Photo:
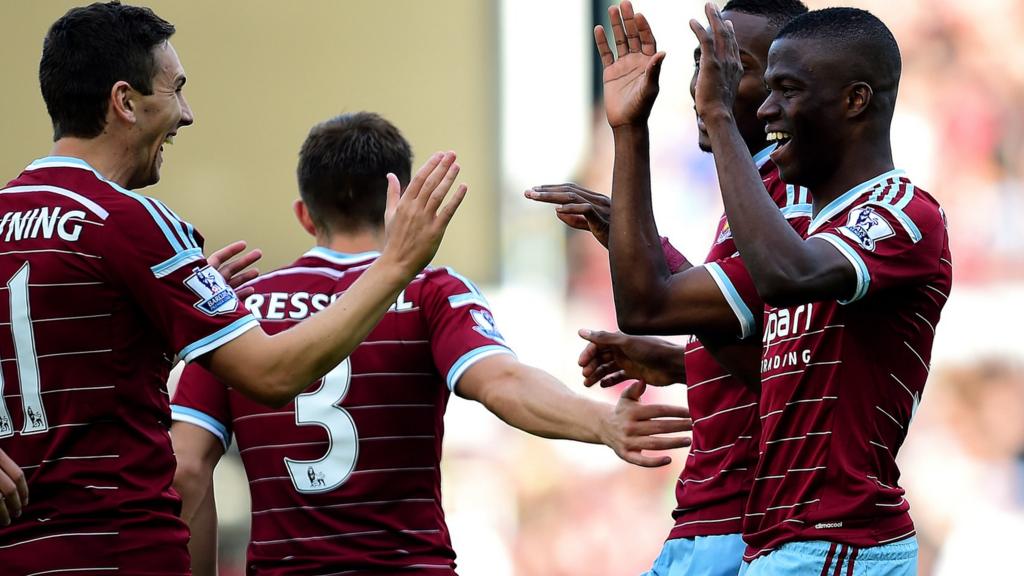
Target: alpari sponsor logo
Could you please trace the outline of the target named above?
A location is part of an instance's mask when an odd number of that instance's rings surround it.
[[[762,359],[761,372],[764,373],[769,371],[798,366],[802,363],[804,365],[808,364],[811,359],[811,352],[808,348],[800,351],[791,351],[781,354],[776,354]]]
[[[814,304],[805,304],[792,308],[782,308],[771,311],[766,317],[762,343],[767,347],[777,340],[797,335],[810,329],[813,314]]]
[[[809,303],[792,308],[784,308],[771,311],[766,317],[763,339],[765,355],[762,360],[761,367],[762,374],[772,371],[806,365],[811,361],[811,349],[784,351],[780,353],[769,354],[769,349],[773,344],[788,338],[793,339],[810,330],[814,305]]]

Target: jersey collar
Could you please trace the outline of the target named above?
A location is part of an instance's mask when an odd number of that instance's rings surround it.
[[[773,143],[762,150],[753,156],[753,160],[757,168],[760,170],[769,159],[770,155],[777,147],[777,143]]]
[[[44,168],[52,168],[56,167],[71,168],[78,168],[88,170],[98,174],[98,173],[89,163],[82,159],[74,157],[60,156],[49,156],[35,160],[25,170],[34,170]]]
[[[332,250],[322,246],[316,246],[305,253],[304,257],[317,257],[332,263],[342,265],[352,265],[366,262],[380,256],[380,251],[370,251],[359,253],[345,253]]]
[[[905,171],[900,169],[894,169],[863,182],[836,198],[822,209],[818,214],[813,217],[808,230],[808,236],[816,231],[821,225],[830,220],[848,207],[865,193],[880,185],[890,179],[895,179],[905,175]]]

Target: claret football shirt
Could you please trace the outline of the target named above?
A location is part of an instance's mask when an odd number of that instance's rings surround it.
[[[170,412],[165,382],[175,354],[189,362],[259,325],[240,305],[233,291],[202,256],[203,238],[159,201],[118,187],[77,158],[49,157],[34,162],[0,193],[0,447],[26,472],[31,503],[10,526],[0,528],[0,572],[7,574],[182,574],[188,572],[187,529],[178,517],[180,501],[171,489],[175,463],[168,433]]]
[[[186,367],[174,396],[173,418],[205,428],[227,445],[234,435],[245,467],[252,498],[252,528],[248,556],[249,575],[372,574],[407,571],[454,575],[455,559],[441,505],[440,466],[444,412],[452,390],[469,367],[488,356],[511,353],[497,329],[486,300],[473,283],[449,268],[426,269],[411,282],[374,330],[352,354],[289,405],[276,411],[251,401],[223,386],[198,364]],[[269,333],[289,329],[340,296],[376,258],[378,253],[344,254],[317,247],[287,267],[262,276],[250,284],[257,290],[245,302]]]
[[[674,524],[668,539],[741,532],[744,509],[758,455],[757,449],[760,427],[758,411],[759,390],[730,374],[715,358],[700,338],[691,338],[685,348],[685,363],[687,378],[687,397],[694,425],[693,441],[687,461],[676,485],[677,507],[673,512]],[[764,306],[751,279],[737,253],[727,219],[723,214],[704,266],[721,290],[737,318],[739,346],[748,346],[756,358],[762,344],[756,337],[759,315]],[[811,209],[807,189],[785,185],[780,179],[778,170],[769,158],[773,145],[753,157],[767,190],[791,225],[800,232],[806,229]]]
[[[744,528],[748,561],[792,540],[825,540],[857,547],[877,546],[912,536],[914,531],[895,459],[917,409],[929,371],[934,333],[951,287],[952,271],[945,217],[937,202],[896,169],[867,181],[834,200],[812,219],[805,237],[830,243],[850,262],[856,273],[856,286],[847,299],[765,309],[763,338],[760,457],[745,515]]]

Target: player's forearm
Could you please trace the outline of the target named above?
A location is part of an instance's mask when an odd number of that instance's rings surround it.
[[[731,115],[726,113],[703,116],[714,151],[714,158],[726,212],[737,248],[760,294],[767,302],[772,303],[805,289],[817,279],[814,257],[809,252],[803,240],[787,222],[770,196]]]
[[[181,519],[187,524],[189,524],[212,486],[212,469],[207,470],[200,465],[188,463],[185,459],[179,458],[172,486],[182,499]]]
[[[189,543],[189,551],[191,559],[192,576],[217,576],[217,513],[212,485],[189,523],[191,535]]]
[[[412,277],[397,264],[393,264],[382,256],[340,297],[327,308],[292,328],[269,337],[261,333],[246,334],[210,354],[209,369],[222,381],[257,401],[276,407],[285,405],[317,379],[323,376],[352,352],[377,324]]]
[[[489,410],[510,425],[537,436],[554,439],[566,439],[590,443],[602,443],[601,424],[611,411],[610,405],[594,401],[572,392],[559,381],[545,371],[517,362],[503,367],[479,399]]]
[[[647,322],[663,310],[667,296],[670,273],[654,218],[651,197],[649,134],[646,125],[621,127],[614,130],[615,157],[612,182],[613,196],[609,244],[609,251],[615,304],[620,328],[627,332],[643,331]]]

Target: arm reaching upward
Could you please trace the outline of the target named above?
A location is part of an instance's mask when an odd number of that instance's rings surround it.
[[[410,280],[425,267],[436,252],[447,226],[466,193],[466,187],[460,184],[449,203],[441,206],[460,170],[453,153],[435,154],[416,174],[400,199],[398,178],[389,175],[388,239],[381,256],[334,304],[294,329],[268,337],[262,330],[251,330],[203,357],[208,367],[221,381],[260,402],[277,407],[282,406],[350,354],[374,327]]]
[[[606,113],[614,134],[615,152],[609,250],[616,309],[619,325],[624,331],[650,333],[737,332],[737,321],[715,282],[703,268],[687,268],[674,275],[670,270],[654,218],[651,197],[648,118],[659,90],[658,77],[665,52],[658,52],[654,35],[645,17],[634,13],[629,1],[609,8],[618,59],[611,52],[603,26],[595,28],[595,38],[604,68],[604,98]]]
[[[740,135],[732,111],[742,70],[739,52],[731,22],[724,21],[718,8],[708,2],[705,10],[712,28],[709,32],[694,19],[689,23],[700,44],[700,70],[697,79],[695,105],[707,128],[711,141],[726,212],[731,223],[736,244],[763,299],[771,305],[785,305],[827,299],[850,298],[857,286],[855,270],[838,250],[821,240],[805,240],[789,226],[769,196]],[[769,95],[769,102],[776,96]]]

